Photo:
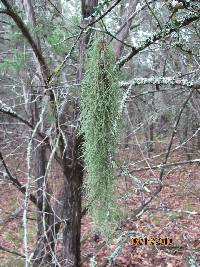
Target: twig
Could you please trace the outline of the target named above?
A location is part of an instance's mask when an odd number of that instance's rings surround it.
[[[131,59],[137,54],[142,51],[146,48],[153,44],[157,41],[169,35],[174,32],[180,28],[188,25],[193,22],[198,20],[200,18],[200,14],[198,13],[196,13],[190,16],[186,15],[184,19],[177,20],[176,24],[175,24],[172,22],[167,23],[163,29],[154,34],[150,37],[146,39],[142,45],[138,47],[133,47],[131,53],[130,51],[127,55],[117,62],[117,65],[121,68],[123,67],[125,63],[126,63]]]
[[[108,30],[106,26],[102,20],[102,23],[105,30],[105,34],[106,33],[110,36],[112,37],[112,41],[114,39],[121,43],[125,46],[129,47],[130,48],[134,47],[133,46],[126,43],[115,36],[109,31]]]
[[[0,112],[1,112],[10,116],[20,121],[33,130],[34,130],[34,126],[28,121],[15,112],[12,108],[8,106],[0,100]],[[51,146],[49,141],[49,137],[47,136],[43,133],[37,129],[36,132],[38,136],[43,140],[41,141],[46,143],[49,150],[51,151]],[[55,158],[60,165],[61,165],[61,160],[57,153],[55,153]]]
[[[148,204],[152,202],[152,201],[161,191],[163,187],[163,183],[162,183],[165,167],[165,166],[167,163],[171,149],[175,135],[176,135],[178,124],[179,126],[180,119],[184,109],[186,106],[192,95],[194,91],[194,89],[192,89],[184,102],[181,107],[179,113],[175,122],[173,131],[172,132],[170,141],[168,147],[166,155],[163,163],[161,169],[159,177],[160,183],[158,188],[152,193],[150,198],[135,210],[128,219],[128,220],[131,219],[136,218],[142,214],[148,209]]]
[[[162,181],[164,173],[165,168],[164,165],[166,165],[168,160],[171,149],[175,135],[176,135],[178,126],[183,112],[194,91],[194,89],[192,89],[189,94],[185,101],[184,102],[181,108],[180,109],[179,113],[177,117],[177,120],[175,121],[174,128],[172,132],[171,137],[168,148],[163,164],[163,166],[161,168],[160,177],[159,175],[159,180]]]
[[[21,212],[22,212],[24,208],[22,207],[17,208],[9,217],[8,217],[3,220],[0,220],[0,225],[2,225],[6,224],[12,220],[13,220],[18,217]]]
[[[15,251],[9,249],[2,246],[0,246],[0,250],[4,251],[5,252],[9,252],[7,253],[13,254],[20,257],[25,258],[25,256]]]
[[[109,13],[123,0],[118,0],[114,3],[112,4],[114,5],[109,6],[111,7],[106,10],[108,11],[106,11],[99,17],[90,23],[85,26],[86,27],[81,27],[81,29],[85,30],[87,28],[93,25],[97,22],[101,20]]]
[[[49,76],[49,70],[46,64],[46,62],[37,44],[34,39],[31,35],[27,27],[24,23],[20,16],[16,13],[15,12],[10,3],[6,0],[1,0],[1,1],[6,8],[6,14],[12,18],[24,36],[32,48],[33,51],[41,67],[44,80],[46,81],[48,76]]]
[[[155,14],[155,13],[151,7],[147,0],[145,0],[145,2],[148,8],[157,22],[161,30],[162,30],[162,26],[159,20]]]
[[[1,152],[0,153],[0,160],[1,160],[4,167],[8,176],[8,177],[12,183],[21,193],[26,194],[26,190],[24,186],[12,175],[5,161]],[[37,200],[34,195],[30,194],[30,196],[29,196],[31,201],[37,206]]]
[[[130,21],[138,14],[143,10],[145,9],[146,5],[145,3],[142,7],[137,10],[133,12],[133,14],[128,17],[126,21],[122,24],[118,30],[117,29],[116,35],[118,35],[129,22]],[[150,3],[154,2],[158,0],[152,0],[154,1],[150,1],[149,4],[152,4]]]
[[[131,174],[135,172],[146,171],[146,170],[155,169],[159,169],[165,167],[163,168],[168,168],[174,166],[189,164],[194,163],[200,163],[200,159],[194,159],[196,160],[192,160],[177,162],[165,164],[160,164],[155,166],[147,167],[140,168],[131,170],[129,173]]]

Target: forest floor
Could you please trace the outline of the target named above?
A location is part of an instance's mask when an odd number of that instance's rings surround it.
[[[159,194],[149,205],[147,210],[140,216],[126,222],[113,240],[111,244],[106,245],[103,238],[99,235],[93,233],[91,229],[91,223],[87,215],[82,220],[82,247],[81,247],[83,263],[83,267],[89,266],[90,256],[94,255],[97,262],[97,266],[142,267],[190,267],[200,266],[200,167],[196,164],[191,164],[177,167],[169,170],[165,178],[163,190]],[[22,211],[16,219],[9,218],[11,214],[22,206],[23,200],[22,196],[16,189],[2,181],[0,189],[0,245],[12,251],[16,251],[23,254],[23,234]],[[116,189],[123,198],[121,205],[126,209],[127,213],[131,215],[141,201],[146,195],[136,190],[131,179],[119,178],[119,184]],[[130,237],[134,235],[142,235],[146,237],[168,237],[173,239],[172,245],[133,245]],[[16,256],[6,252],[0,251],[0,267],[18,267],[23,266],[23,260]],[[29,222],[29,239],[30,249],[34,245],[35,239],[35,215],[34,208],[30,205]],[[151,179],[160,173],[156,170],[152,171],[148,170],[134,174],[135,176],[143,181]],[[113,262],[108,263],[108,258],[119,250]],[[126,233],[127,238],[123,241],[119,242],[119,236]],[[19,179],[23,182],[23,176]],[[11,219],[6,221],[6,217]]]
[[[129,220],[123,227],[121,233],[128,233],[128,237],[125,242],[120,242],[116,238],[112,244],[99,249],[103,240],[95,238],[88,240],[83,246],[83,254],[94,252],[99,266],[115,266],[124,267],[128,266],[143,267],[192,267],[200,266],[200,178],[200,171],[198,166],[190,165],[176,169],[168,173],[164,188],[156,198],[149,205],[147,210],[137,219]],[[126,182],[122,180],[119,184],[124,193],[125,198],[123,206],[127,208],[131,214],[138,206],[141,200],[141,194],[134,192],[133,184],[130,180]],[[131,237],[135,233],[136,237],[140,235],[148,238],[153,237],[166,237],[174,239],[172,245],[167,246],[151,245],[134,245],[131,241]],[[120,246],[119,256],[115,258],[115,262],[109,265],[106,259],[114,253]],[[144,180],[149,179],[156,174],[155,170],[153,175],[150,171],[138,174]],[[86,217],[83,221],[83,232],[87,231],[89,222]],[[88,262],[84,266],[88,266]],[[127,194],[127,188],[129,189]],[[131,188],[133,188],[131,193]]]

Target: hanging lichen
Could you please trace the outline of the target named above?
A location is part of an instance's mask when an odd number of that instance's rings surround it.
[[[95,227],[107,237],[111,234],[111,232],[119,218],[120,213],[113,192],[113,186],[115,179],[113,164],[113,157],[115,153],[116,144],[118,140],[119,125],[120,117],[119,113],[121,96],[118,81],[118,73],[114,66],[115,60],[113,52],[110,46],[103,40],[96,39],[94,42],[89,52],[88,61],[86,68],[85,78],[82,85],[81,108],[81,132],[84,136],[84,158],[86,166],[87,176],[85,184],[86,193],[89,212],[92,218]]]

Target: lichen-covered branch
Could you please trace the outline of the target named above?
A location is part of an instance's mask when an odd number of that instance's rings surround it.
[[[174,32],[183,27],[188,25],[193,22],[198,20],[200,17],[200,10],[196,12],[188,12],[188,14],[181,18],[178,18],[175,22],[173,21],[168,22],[163,28],[163,29],[157,32],[145,40],[143,44],[141,46],[137,47],[133,47],[131,52],[130,52],[124,57],[117,62],[117,66],[118,64],[120,68],[137,54],[142,51],[146,48],[158,41]]]
[[[121,87],[126,88],[133,87],[139,85],[151,85],[149,84],[156,85],[160,85],[179,86],[184,86],[195,89],[199,89],[200,87],[200,81],[194,82],[187,79],[182,79],[175,77],[153,77],[149,78],[135,78],[128,82],[121,82]]]

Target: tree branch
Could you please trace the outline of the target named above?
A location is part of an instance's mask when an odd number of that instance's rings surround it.
[[[48,78],[50,74],[49,70],[47,66],[44,58],[34,39],[31,35],[28,29],[18,14],[16,14],[12,7],[7,0],[1,0],[2,4],[8,9],[4,12],[12,18],[18,27],[21,31],[24,36],[32,48],[33,51],[41,67],[42,72],[44,80],[47,81]]]
[[[33,130],[34,130],[34,126],[28,121],[16,113],[12,108],[8,106],[0,100],[0,112],[1,112],[10,116],[20,121],[29,127]],[[49,150],[51,151],[51,144],[50,146],[48,135],[47,137],[44,133],[37,131],[37,135],[41,138],[43,142],[45,142]],[[60,165],[62,166],[61,162],[63,162],[57,153],[56,151],[55,153],[55,158]]]
[[[193,22],[198,20],[200,17],[200,12],[194,12],[196,13],[192,13],[189,17],[187,14],[184,19],[182,18],[177,19],[177,21],[175,22],[170,21],[170,22],[166,24],[164,28],[158,32],[154,34],[150,37],[146,39],[142,45],[138,47],[133,47],[131,52],[130,52],[123,58],[117,62],[117,65],[121,68],[126,63],[134,56],[148,47],[152,44],[153,44],[157,41],[167,36],[181,28],[188,25]]]
[[[148,200],[147,200],[133,212],[129,218],[130,219],[136,218],[142,214],[146,210],[148,206],[152,201],[161,191],[163,187],[163,183],[162,182],[165,169],[170,153],[174,138],[176,134],[177,130],[183,111],[184,110],[194,91],[194,89],[191,89],[191,90],[181,107],[178,114],[177,118],[175,121],[169,144],[168,147],[165,158],[162,165],[160,165],[161,167],[159,178],[160,183],[158,188],[153,192],[152,191],[151,195]]]
[[[24,207],[20,207],[18,208],[8,217],[3,220],[4,219],[0,220],[0,226],[8,223],[18,217],[21,212],[22,214],[22,212],[24,209]]]
[[[101,20],[116,7],[122,0],[117,0],[117,1],[112,4],[114,5],[112,5],[100,16],[94,20],[90,23],[85,26],[86,27],[82,27],[80,28],[84,30],[89,27],[90,27],[96,23]]]
[[[8,253],[13,254],[20,257],[25,258],[25,256],[15,251],[11,250],[8,249],[2,246],[0,246],[0,250],[1,250]]]
[[[146,4],[145,4],[142,6],[137,10],[132,13],[124,22],[117,31],[116,34],[116,35],[120,33],[127,24],[137,15],[146,7]],[[154,1],[150,1],[149,4],[150,4],[155,1],[157,0],[152,0]]]
[[[161,186],[162,189],[162,182],[165,169],[165,167],[164,167],[167,163],[171,150],[173,144],[174,138],[176,135],[179,123],[184,110],[187,104],[192,96],[194,89],[191,89],[189,94],[188,96],[183,103],[180,109],[176,120],[174,124],[173,130],[171,136],[167,151],[165,158],[163,162],[163,166],[161,168],[159,179],[161,182],[160,186]],[[160,193],[159,189],[158,190]]]
[[[129,88],[133,86],[142,85],[150,85],[148,84],[157,85],[167,85],[174,86],[178,85],[181,86],[185,86],[194,89],[199,89],[200,87],[200,82],[192,82],[186,79],[182,79],[175,77],[154,77],[152,78],[136,78],[128,82],[123,82],[121,83],[121,87],[126,88],[124,89]]]
[[[20,192],[24,194],[26,193],[26,189],[11,173],[5,161],[1,152],[0,153],[0,160],[1,160],[3,165],[5,169],[9,179],[12,183]],[[37,200],[35,196],[31,194],[30,195],[30,199],[37,207]]]
[[[163,168],[164,166],[164,168],[168,168],[170,167],[182,165],[194,163],[200,163],[200,159],[196,159],[192,160],[185,161],[170,163],[166,164],[162,164],[149,167],[145,167],[131,170],[129,173],[131,174],[135,172],[137,172],[149,170],[151,169],[151,170]]]
[[[6,10],[0,9],[0,14],[7,14],[7,10],[5,9]]]
[[[13,109],[0,100],[0,112],[1,112],[17,119],[32,129],[34,129],[33,125],[28,121],[26,120],[15,112]]]
[[[28,121],[16,113],[12,108],[8,106],[0,100],[0,112],[1,112],[10,116],[20,121],[26,125],[33,130],[34,130],[34,126]],[[37,134],[48,144],[50,144],[46,141],[48,141],[48,137],[47,137],[42,133],[37,131]]]

